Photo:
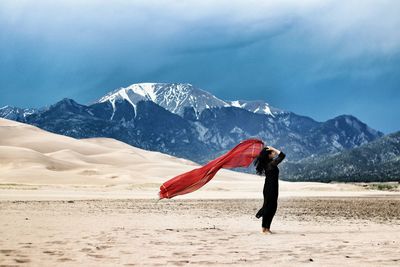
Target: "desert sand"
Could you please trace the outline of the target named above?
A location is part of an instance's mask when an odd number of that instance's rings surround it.
[[[271,266],[387,266],[400,266],[399,244],[400,246],[400,198],[347,198],[285,198],[280,200],[277,214],[271,227],[274,234],[266,235],[260,233],[260,221],[254,217],[256,210],[261,204],[261,200],[223,199],[210,200],[178,199],[156,202],[146,199],[114,200],[46,201],[0,201],[2,217],[0,224],[0,265],[5,266],[18,264],[33,266],[200,266]]]
[[[262,204],[263,177],[223,169],[206,185],[198,191],[171,199],[156,200],[160,184],[173,176],[197,167],[197,163],[156,152],[143,150],[109,138],[75,139],[47,132],[32,126],[0,118],[0,266],[182,266],[186,265],[237,266],[301,266],[305,265],[326,266],[399,266],[400,214],[400,191],[387,191],[371,190],[355,184],[345,184],[297,183],[280,181],[280,193],[278,210],[271,227],[274,234],[266,236],[260,232],[261,222],[253,216]]]

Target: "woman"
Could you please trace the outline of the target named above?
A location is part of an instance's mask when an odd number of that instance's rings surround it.
[[[256,217],[258,218],[262,217],[262,233],[267,234],[271,234],[270,227],[273,218],[275,214],[277,208],[278,192],[278,182],[279,170],[277,166],[285,157],[286,155],[282,152],[273,147],[269,146],[270,147],[264,147],[254,162],[256,169],[257,174],[266,176],[263,190],[264,202],[262,208],[257,212]]]

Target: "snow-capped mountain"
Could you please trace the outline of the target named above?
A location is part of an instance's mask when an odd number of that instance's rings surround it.
[[[284,113],[285,111],[271,106],[263,100],[248,101],[244,100],[226,101],[220,99],[206,91],[195,87],[191,84],[175,83],[137,83],[124,88],[119,88],[107,94],[94,103],[100,103],[109,102],[112,106],[115,112],[116,108],[115,102],[125,100],[129,102],[135,110],[138,102],[143,100],[147,101],[151,101],[163,107],[169,111],[182,117],[191,116],[197,119],[204,110],[219,107],[236,107],[245,109],[251,112],[273,116],[276,114]],[[110,117],[113,120],[114,112]]]
[[[203,90],[196,88],[189,84],[172,84],[144,83],[114,90],[90,105],[81,105],[70,99],[65,99],[47,108],[38,110],[26,116],[14,116],[13,119],[32,124],[49,131],[77,138],[102,137],[110,137],[141,148],[161,152],[195,161],[201,164],[225,152],[244,139],[254,137],[262,139],[268,145],[276,146],[286,152],[288,161],[296,161],[315,155],[333,154],[365,144],[381,137],[383,133],[373,130],[353,116],[343,115],[324,122],[317,122],[311,118],[273,107],[264,101],[224,101]]]
[[[144,100],[151,101],[159,105],[173,113],[183,117],[185,113],[185,108],[193,108],[196,119],[200,115],[203,110],[208,108],[228,106],[230,105],[226,102],[201,89],[197,88],[190,84],[172,83],[137,83],[124,88],[120,88],[113,91],[100,98],[97,102],[98,103],[110,102],[115,113],[116,108],[115,101],[127,100],[132,105],[136,114],[136,106],[139,101]],[[112,119],[114,114],[113,112],[111,119]]]

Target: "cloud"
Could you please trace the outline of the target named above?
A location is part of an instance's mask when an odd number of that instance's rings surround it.
[[[99,45],[122,46],[126,41],[138,49],[151,48],[157,51],[180,48],[187,50],[189,46],[202,50],[225,47],[232,47],[232,43],[247,43],[291,27],[295,28],[299,37],[306,36],[312,46],[325,46],[338,52],[345,57],[366,53],[390,53],[399,51],[400,37],[398,29],[400,25],[400,19],[396,11],[400,9],[400,2],[394,1],[338,1],[240,1],[236,0],[208,1],[179,1],[175,0],[153,1],[1,1],[0,22],[3,31],[18,36],[29,37],[49,46],[66,43],[73,48],[82,48]]]

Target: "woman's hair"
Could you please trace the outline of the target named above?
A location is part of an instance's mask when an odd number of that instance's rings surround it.
[[[272,150],[270,150],[265,147],[260,151],[260,152],[254,162],[254,166],[256,166],[256,173],[259,175],[263,175],[265,174],[265,170],[272,159],[269,158],[269,156],[272,152]]]

